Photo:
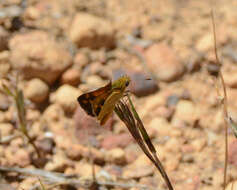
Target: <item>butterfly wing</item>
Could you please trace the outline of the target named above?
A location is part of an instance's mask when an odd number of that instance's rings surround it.
[[[99,115],[99,113],[101,109],[104,104],[105,101],[111,92],[112,85],[110,81],[106,86],[100,88],[91,92],[80,95],[77,99],[81,107],[85,110],[87,114],[94,117]]]
[[[119,99],[123,97],[123,91],[122,91],[118,89],[114,90],[113,91],[110,95],[109,95],[104,103],[104,104],[101,109],[98,116],[98,120],[99,120],[101,125],[103,125],[108,119],[112,113],[115,107],[115,106]]]

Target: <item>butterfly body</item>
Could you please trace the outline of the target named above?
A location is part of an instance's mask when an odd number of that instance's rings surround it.
[[[101,125],[106,124],[104,123],[108,120],[112,113],[116,104],[123,96],[127,86],[129,85],[130,79],[129,77],[125,76],[123,76],[118,79],[112,83],[110,82],[105,86],[91,92],[83,94],[82,95],[78,97],[78,101],[82,108],[86,111],[88,115],[95,117],[99,120]]]

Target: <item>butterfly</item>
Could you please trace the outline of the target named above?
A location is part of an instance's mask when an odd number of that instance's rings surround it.
[[[88,115],[95,117],[100,121],[100,125],[104,125],[111,115],[112,114],[116,104],[124,95],[125,91],[128,86],[130,82],[130,78],[127,76],[122,76],[116,80],[112,83],[111,81],[106,85],[105,86],[90,92],[80,95],[77,99],[80,105],[85,111]]]

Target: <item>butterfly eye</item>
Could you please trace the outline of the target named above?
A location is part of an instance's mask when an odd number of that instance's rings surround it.
[[[127,87],[129,85],[129,81],[126,81],[125,86]]]

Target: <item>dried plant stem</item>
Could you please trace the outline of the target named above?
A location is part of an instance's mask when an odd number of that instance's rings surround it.
[[[164,169],[162,164],[160,160],[158,159],[155,147],[153,145],[149,137],[141,120],[135,109],[135,108],[131,100],[129,95],[128,94],[128,99],[131,106],[132,111],[134,115],[134,116],[138,122],[137,122],[139,129],[140,132],[143,138],[146,143],[146,144],[153,156],[154,160],[153,162],[157,168],[160,172],[166,183],[169,189],[169,190],[173,190],[173,188],[168,176]]]
[[[28,141],[33,147],[37,154],[38,158],[41,158],[41,155],[38,148],[37,147],[34,141],[28,134],[29,133],[24,133],[24,135],[27,139]]]
[[[8,167],[0,166],[0,172],[14,172],[32,176],[41,177],[51,184],[60,185],[76,185],[86,189],[88,189],[93,182],[93,180],[89,179],[86,182],[85,179],[78,179],[72,178],[62,173],[52,172],[39,169],[25,168],[20,168],[14,167],[10,168]],[[97,181],[98,185],[102,186],[117,187],[123,188],[126,189],[134,187],[142,189],[147,189],[147,186],[143,185],[133,184],[128,184],[113,182],[104,182]]]
[[[30,144],[32,145],[36,152],[39,159],[41,156],[41,155],[36,145],[35,144],[34,140],[29,136],[27,128],[27,124],[25,116],[26,111],[25,110],[24,98],[23,93],[21,90],[17,89],[16,90],[14,98],[17,109],[17,113],[19,122],[20,130],[27,139]]]
[[[228,158],[228,122],[227,118],[228,120],[227,104],[227,100],[226,89],[223,76],[221,72],[220,73],[220,77],[222,82],[224,94],[224,98],[223,107],[224,114],[225,120],[224,118],[225,128],[225,156],[224,171],[223,186],[223,190],[225,189],[226,183],[227,174]]]
[[[92,151],[92,146],[93,146],[90,140],[89,139],[89,132],[87,128],[86,130],[86,134],[88,138],[89,154],[89,162],[91,166],[92,176],[92,182],[91,189],[95,188],[93,187],[98,187],[98,183],[97,182],[95,168],[94,157]]]
[[[159,171],[161,174],[169,190],[173,190],[173,188],[171,183],[161,163],[156,154],[156,151],[144,127],[142,122],[135,109],[129,96],[127,96],[129,101],[129,104],[131,108],[131,111],[127,103],[124,102],[124,100],[120,100],[117,104],[115,108],[115,111],[118,116],[125,124],[131,134],[145,154],[151,161]]]
[[[14,92],[10,90],[7,85],[3,84],[3,92],[4,92],[8,95],[12,97],[13,97],[14,100],[16,105],[17,110],[17,114],[19,123],[19,131],[27,138],[28,142],[32,145],[36,152],[39,159],[41,156],[41,155],[34,141],[29,135],[27,127],[26,114],[25,106],[24,102],[24,98],[22,90],[18,89],[17,85],[15,85],[15,87]]]
[[[45,186],[44,185],[40,179],[41,178],[38,178],[40,185],[42,189],[42,190],[46,190]]]
[[[227,173],[228,159],[228,117],[227,102],[227,96],[226,87],[223,75],[221,71],[220,69],[219,74],[221,81],[223,89],[224,96],[223,101],[223,111],[224,115],[225,131],[225,159],[224,168],[223,185],[223,190],[225,190],[226,184]],[[218,57],[217,50],[216,32],[214,18],[213,10],[211,10],[211,14],[213,30],[214,40],[214,46],[216,62],[218,65],[222,65],[221,64]]]
[[[12,135],[1,137],[0,142],[0,144],[8,143],[14,139],[19,138],[17,137],[21,137],[21,135],[19,134],[16,134]]]

